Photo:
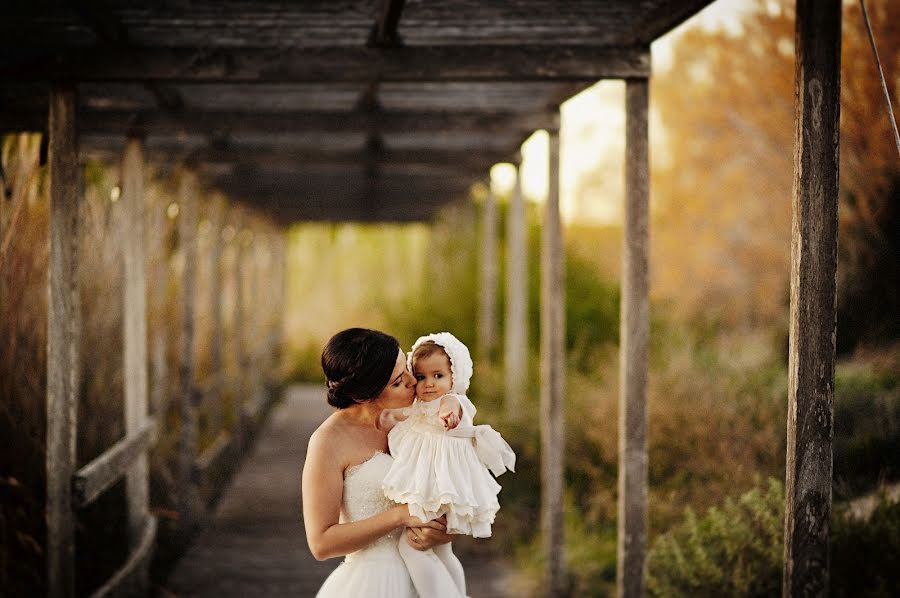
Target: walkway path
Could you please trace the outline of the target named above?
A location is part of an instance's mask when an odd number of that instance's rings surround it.
[[[204,528],[171,575],[164,590],[180,597],[300,597],[313,596],[326,577],[339,564],[340,558],[318,563],[308,551],[302,520],[299,494],[301,474],[308,436],[330,411],[319,387],[295,386],[287,390],[284,400],[274,408],[253,451],[244,462]],[[482,559],[471,562],[464,561],[472,598],[498,598],[504,595],[506,568],[500,564]]]

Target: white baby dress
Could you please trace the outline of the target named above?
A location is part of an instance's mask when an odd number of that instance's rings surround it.
[[[467,389],[472,369],[471,359],[465,346],[449,333],[439,333],[420,338],[413,347],[413,352],[421,342],[432,341],[442,346],[450,357],[453,379],[453,391],[462,408],[462,416],[458,427],[447,431],[439,417],[440,400],[425,402],[417,400],[408,408],[409,418],[395,426],[388,435],[389,448],[394,460],[382,483],[385,496],[395,502],[407,504],[411,514],[425,521],[447,514],[447,532],[451,534],[465,534],[477,537],[490,537],[492,524],[499,507],[497,496],[501,488],[490,474],[499,475],[508,469],[514,471],[515,454],[500,434],[487,425],[473,426],[476,409],[470,400],[459,391]]]

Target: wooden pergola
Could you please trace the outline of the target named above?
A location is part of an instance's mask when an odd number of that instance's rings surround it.
[[[51,596],[69,596],[73,592],[71,486],[74,473],[75,398],[79,362],[76,276],[80,161],[86,158],[123,161],[123,196],[131,207],[134,243],[126,249],[126,296],[133,298],[126,314],[127,413],[129,445],[118,454],[119,464],[144,463],[129,473],[129,498],[135,555],[153,541],[147,496],[145,451],[154,434],[147,420],[146,341],[141,214],[143,163],[189,172],[181,196],[195,195],[198,182],[287,223],[306,220],[399,221],[427,220],[442,204],[459,199],[499,161],[517,162],[520,143],[537,128],[550,131],[550,188],[543,221],[541,302],[543,510],[548,596],[564,593],[563,516],[564,279],[562,229],[559,216],[559,104],[601,78],[626,80],[626,175],[621,342],[618,594],[642,595],[647,513],[646,395],[649,333],[648,265],[649,189],[648,118],[651,43],[711,2],[707,0],[443,1],[374,0],[178,2],[75,0],[49,5],[18,3],[6,8],[0,28],[0,132],[43,131],[49,142],[51,193],[50,339],[48,361],[48,577]],[[794,246],[791,307],[790,396],[785,594],[827,592],[827,516],[830,506],[837,200],[837,128],[839,108],[840,1],[798,0],[798,84]],[[524,220],[520,190],[511,204],[506,355],[510,401],[516,400],[524,371]],[[493,345],[493,313],[484,308],[480,330],[482,348]],[[489,218],[482,246],[494,246]],[[487,265],[483,279],[492,286],[497,272]]]

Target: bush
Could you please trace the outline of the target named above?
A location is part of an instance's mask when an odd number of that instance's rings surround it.
[[[650,596],[771,596],[780,593],[782,569],[782,517],[784,496],[781,484],[771,478],[766,489],[753,489],[736,500],[728,497],[722,507],[713,507],[700,519],[688,508],[684,523],[658,538],[648,555],[647,572],[647,589]]]
[[[728,497],[722,507],[713,507],[700,519],[689,508],[683,523],[657,539],[647,557],[647,589],[650,596],[747,596],[779,595],[782,582],[784,489],[780,481],[770,478],[765,489],[756,488],[734,500]],[[830,526],[830,593],[834,596],[859,596],[884,597],[896,595],[892,591],[900,586],[900,504],[883,495],[867,520],[852,516],[846,503],[833,508]]]

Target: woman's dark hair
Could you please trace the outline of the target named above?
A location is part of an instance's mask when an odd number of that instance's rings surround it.
[[[329,404],[340,409],[346,408],[356,403],[367,402],[378,396],[388,383],[397,361],[400,345],[396,338],[379,331],[361,328],[350,328],[334,335],[325,346],[321,359],[322,367],[326,377],[328,386],[327,399]]]

